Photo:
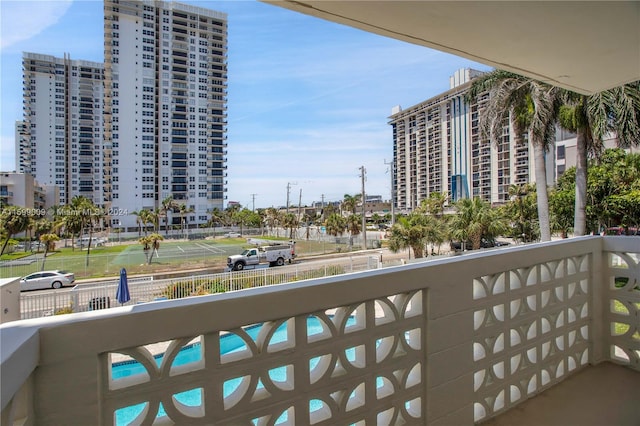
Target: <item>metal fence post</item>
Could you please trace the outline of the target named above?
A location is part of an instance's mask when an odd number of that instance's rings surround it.
[[[72,303],[72,312],[80,312],[78,311],[79,303],[79,294],[77,289],[77,285],[71,290],[72,294],[72,299],[71,297]]]

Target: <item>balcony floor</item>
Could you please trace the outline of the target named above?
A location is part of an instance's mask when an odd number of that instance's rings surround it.
[[[640,373],[625,367],[608,362],[604,362],[595,366],[590,366],[512,409],[496,417],[483,422],[481,426],[509,426],[522,425],[549,426],[553,425],[562,426],[576,425],[585,426],[640,426]]]

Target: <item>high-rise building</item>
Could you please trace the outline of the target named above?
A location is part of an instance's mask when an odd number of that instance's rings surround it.
[[[134,211],[159,208],[162,201],[168,197],[185,206],[189,214],[172,216],[169,223],[177,224],[184,220],[189,225],[205,223],[208,219],[208,212],[215,208],[223,209],[226,187],[227,34],[227,14],[212,10],[173,2],[104,0],[105,56],[105,199],[111,211],[119,214],[110,218],[112,226],[132,227],[136,225]]]
[[[525,136],[522,143],[518,144],[513,137],[509,122],[505,120],[502,137],[497,143],[491,143],[488,138],[482,136],[479,124],[479,113],[488,99],[488,94],[480,97],[477,101],[469,103],[464,99],[473,79],[482,73],[468,68],[457,71],[450,79],[450,90],[407,109],[393,108],[389,123],[393,130],[394,180],[395,207],[402,211],[409,211],[414,209],[433,192],[446,193],[450,202],[463,198],[478,197],[493,204],[503,203],[509,200],[508,188],[512,184],[525,184],[533,181],[533,152]],[[552,170],[548,180],[552,181]]]
[[[23,121],[16,124],[16,169],[21,172],[30,173],[43,185],[55,185],[59,187],[61,203],[68,203],[74,196],[81,195],[93,200],[96,205],[103,206],[103,122],[103,64],[81,60],[71,60],[68,54],[63,58],[33,53],[23,53]]]

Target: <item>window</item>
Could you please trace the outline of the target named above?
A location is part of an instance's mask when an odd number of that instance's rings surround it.
[[[565,147],[564,145],[561,145],[557,146],[557,159],[565,159]]]

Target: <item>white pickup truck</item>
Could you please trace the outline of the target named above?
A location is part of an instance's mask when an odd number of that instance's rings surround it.
[[[269,266],[282,266],[287,260],[290,264],[296,256],[295,251],[295,242],[293,241],[286,244],[278,244],[246,249],[241,254],[228,256],[227,265],[230,270],[239,271],[250,265],[256,265],[269,262]]]

